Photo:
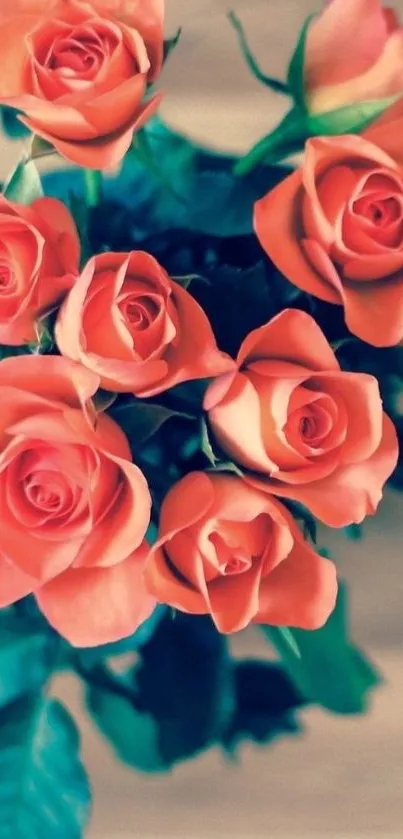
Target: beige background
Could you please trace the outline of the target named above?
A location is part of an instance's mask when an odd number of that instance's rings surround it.
[[[216,753],[180,767],[167,777],[141,777],[115,764],[110,752],[81,714],[79,689],[72,679],[62,679],[57,688],[77,714],[83,731],[84,756],[93,781],[96,804],[89,839],[225,839],[258,839],[269,836],[273,839],[389,839],[403,836],[403,573],[402,550],[403,528],[403,497],[389,492],[378,516],[367,523],[364,541],[353,544],[334,531],[323,536],[323,542],[330,545],[343,574],[351,581],[351,608],[354,634],[383,670],[387,682],[377,693],[371,714],[360,719],[340,719],[312,710],[305,714],[306,734],[302,739],[283,740],[270,749],[245,748],[239,765],[229,768]],[[244,65],[224,12],[230,7],[238,10],[250,35],[250,41],[267,72],[281,76],[303,20],[316,0],[233,0],[166,0],[169,33],[179,24],[184,24],[183,37],[166,70],[164,84],[167,93],[162,113],[168,121],[200,141],[213,143],[228,150],[243,151],[274,125],[283,112],[285,102],[252,80]],[[236,637],[233,648],[240,654],[268,653],[255,631]],[[1,146],[0,176],[4,175],[19,152],[18,144]],[[403,0],[394,5],[403,7]]]

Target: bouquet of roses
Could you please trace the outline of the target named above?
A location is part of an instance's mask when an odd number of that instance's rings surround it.
[[[236,159],[200,148],[167,127],[156,114],[162,96],[157,84],[163,63],[180,38],[164,39],[162,0],[1,0],[0,102],[5,134],[24,138],[26,151],[2,189],[0,214],[0,839],[73,839],[81,836],[89,815],[90,787],[79,757],[77,731],[65,707],[48,693],[53,674],[70,669],[84,682],[87,711],[123,761],[141,771],[160,771],[215,744],[231,754],[245,738],[262,743],[298,729],[297,710],[312,702],[340,714],[362,712],[379,675],[348,638],[346,590],[316,528],[317,521],[357,538],[362,520],[376,512],[387,479],[402,483],[398,458],[403,368],[403,150],[401,142],[403,33],[394,14],[375,0],[334,0],[304,25],[285,82],[266,76],[256,62],[238,16],[230,14],[244,57],[257,80],[291,100],[285,120],[244,156]],[[257,624],[277,655],[272,661],[241,661],[231,656],[227,636]],[[38,174],[54,154],[75,166]],[[281,161],[300,151],[304,153],[295,169]]]

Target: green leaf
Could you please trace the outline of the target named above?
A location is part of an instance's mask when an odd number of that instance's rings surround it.
[[[173,37],[164,41],[163,62],[164,63],[166,62],[171,53],[176,47],[181,37],[182,33],[182,27],[179,27]]]
[[[90,791],[87,777],[78,756],[79,740],[77,729],[68,713],[59,702],[45,697],[29,696],[9,705],[0,712],[0,839],[76,839],[80,839],[88,819],[90,806]]]
[[[369,691],[379,683],[379,676],[366,658],[353,645],[348,636],[347,617],[347,596],[345,586],[341,584],[335,610],[323,628],[312,632],[293,629],[292,634],[300,654],[298,659],[294,652],[279,633],[271,627],[261,627],[278,652],[286,670],[303,697],[309,702],[316,703],[333,712],[343,714],[361,713],[367,708]]]
[[[19,162],[11,176],[5,185],[3,192],[6,198],[12,201],[27,205],[31,204],[35,199],[43,197],[43,192],[40,177],[34,161],[29,159],[25,159]]]
[[[210,438],[209,429],[207,422],[203,417],[200,426],[200,446],[201,450],[211,465],[215,468],[219,461],[219,455],[215,452]]]
[[[297,44],[289,65],[287,75],[287,83],[297,106],[305,111],[305,63],[306,45],[309,28],[315,15],[310,15],[305,21],[301,30]]]
[[[242,23],[235,12],[230,11],[227,16],[237,35],[242,54],[248,67],[253,75],[259,82],[277,92],[285,95],[289,95],[289,90],[287,85],[283,82],[277,79],[267,75],[263,72],[250,49]]]
[[[152,403],[133,398],[128,401],[122,402],[114,405],[111,413],[115,419],[123,429],[135,448],[141,446],[157,433],[168,421],[175,419],[179,420],[194,421],[195,417],[191,414],[169,408],[159,404]]]
[[[49,675],[59,642],[55,635],[41,631],[29,619],[17,614],[12,609],[5,609],[0,612],[0,708],[21,696],[42,687]]]
[[[396,96],[360,102],[347,105],[338,109],[327,112],[307,115],[306,132],[306,136],[329,136],[340,135],[348,133],[359,133],[370,124],[379,116],[392,104],[396,101]]]
[[[228,724],[234,709],[234,692],[232,664],[228,655],[225,637],[220,636],[208,618],[193,616],[189,617],[177,612],[174,621],[168,612],[140,652],[140,663],[124,676],[124,685],[111,675],[103,679],[95,673],[88,690],[88,705],[97,726],[108,739],[119,756],[128,764],[143,771],[160,771],[169,769],[178,761],[189,758],[219,741]]]

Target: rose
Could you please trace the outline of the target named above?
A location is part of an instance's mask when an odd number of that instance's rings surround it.
[[[207,389],[204,403],[211,429],[221,448],[246,470],[247,481],[266,491],[301,502],[326,524],[338,527],[361,521],[366,515],[374,512],[382,496],[382,487],[396,465],[398,449],[394,425],[383,412],[377,380],[369,375],[341,371],[334,353],[312,317],[299,310],[285,310],[265,325],[249,334],[239,350],[237,372],[217,378]]]
[[[307,292],[326,301],[344,305],[346,324],[353,334],[375,346],[392,346],[403,339],[403,167],[388,154],[388,144],[392,153],[400,135],[393,139],[386,126],[376,130],[382,134],[383,149],[360,137],[316,138],[308,141],[303,166],[255,205],[255,230],[263,248],[280,270],[293,283]]]
[[[235,475],[197,472],[189,474],[172,488],[162,504],[158,541],[150,553],[145,574],[148,587],[158,600],[186,612],[199,614],[210,613],[219,631],[229,633],[243,629],[251,622],[315,629],[324,624],[334,607],[337,590],[335,565],[316,554],[303,537],[291,515],[281,503],[269,496],[254,489]]]
[[[133,135],[155,112],[160,100],[159,94],[144,102],[147,84],[155,80],[161,70],[163,47],[163,0],[118,0],[96,0],[88,3],[81,0],[17,0],[0,11],[2,47],[0,59],[0,102],[23,111],[22,122],[34,132],[53,145],[61,155],[81,166],[97,169],[113,167],[121,161],[130,145]]]
[[[380,0],[331,0],[326,6],[321,15],[313,20],[308,29],[304,70],[307,106],[311,113],[327,112],[352,103],[385,98],[395,94],[403,93],[403,31],[392,8],[383,9]]]
[[[29,207],[9,202],[4,196],[0,196],[0,344],[19,345],[38,339],[37,319],[57,303],[72,285],[79,271],[80,244],[74,222],[67,208],[59,200],[48,198],[37,199]]]
[[[132,392],[139,396],[148,397],[164,391],[181,382],[217,375],[234,367],[233,361],[218,350],[208,319],[201,308],[187,291],[171,279],[155,259],[145,252],[136,251],[129,253],[111,253],[99,255],[90,260],[59,312],[55,333],[57,342],[62,354],[81,363],[101,376],[102,388],[120,392]]]
[[[0,361],[0,399],[2,407],[0,424],[0,606],[6,606],[33,592],[40,608],[51,624],[75,646],[90,646],[112,641],[131,634],[150,613],[154,602],[145,589],[142,576],[147,549],[144,540],[150,517],[150,496],[144,476],[131,461],[129,445],[122,431],[107,415],[96,415],[91,399],[99,384],[99,378],[73,362],[56,356],[20,356]]]

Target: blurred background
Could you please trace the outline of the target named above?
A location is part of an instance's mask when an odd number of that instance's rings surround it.
[[[245,747],[237,764],[228,766],[217,752],[180,766],[167,776],[139,776],[116,764],[107,746],[102,742],[80,710],[80,685],[63,676],[56,688],[78,718],[83,735],[84,758],[94,786],[95,806],[89,837],[93,839],[255,839],[269,836],[273,839],[391,839],[403,836],[403,496],[388,491],[378,516],[366,524],[362,541],[350,542],[344,535],[329,531],[321,533],[321,542],[328,547],[350,585],[350,605],[354,639],[362,645],[384,675],[384,685],[376,691],[371,712],[364,718],[338,718],[313,709],[303,714],[304,736],[279,740],[268,748]],[[172,34],[178,25],[184,26],[181,41],[167,64],[163,82],[167,94],[161,114],[170,124],[200,142],[240,153],[271,129],[283,114],[286,101],[260,86],[247,71],[225,12],[235,8],[246,27],[251,46],[267,73],[282,78],[303,19],[314,10],[315,0],[215,0],[167,0],[167,34]],[[234,651],[241,656],[266,656],[270,652],[255,630],[238,635],[233,642]],[[19,156],[18,144],[1,141],[0,177],[4,176]],[[403,0],[395,0],[394,5],[403,13]]]

